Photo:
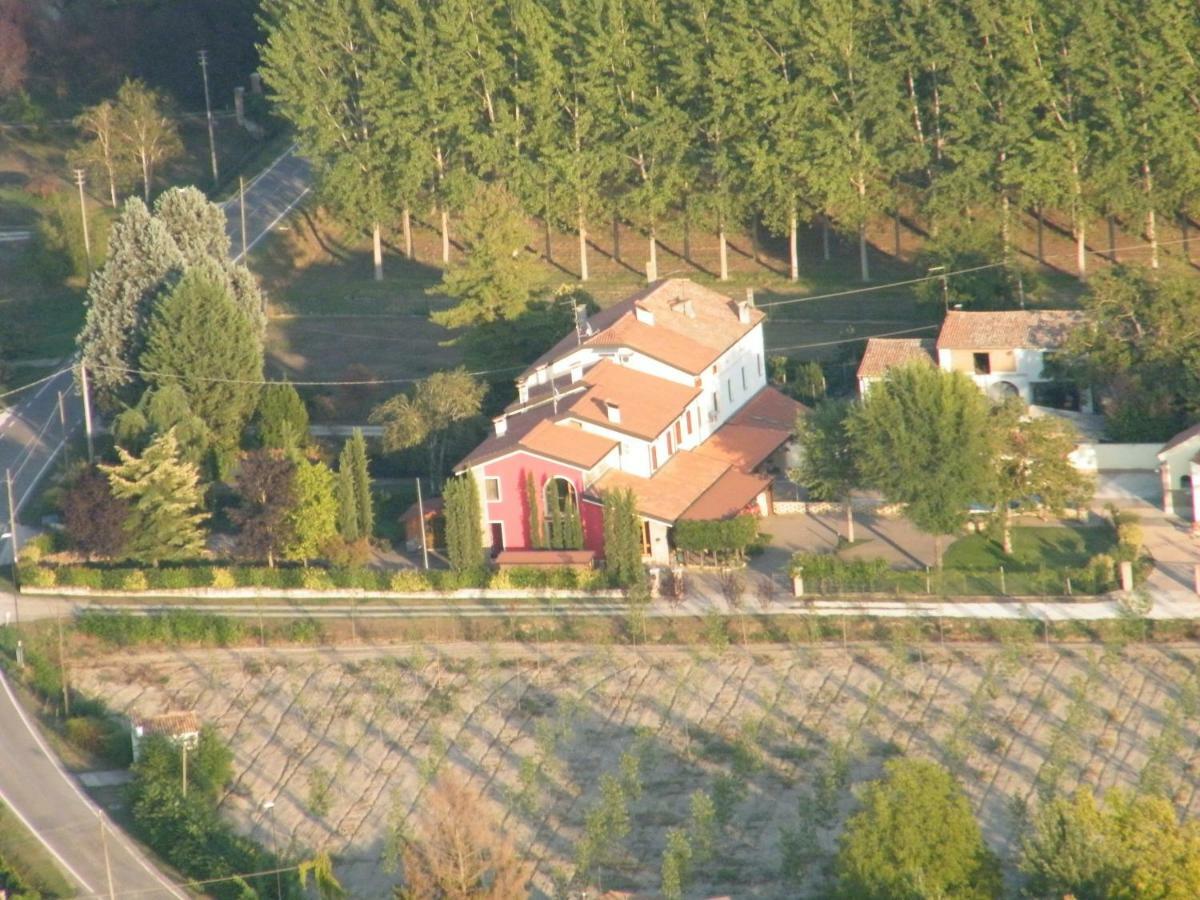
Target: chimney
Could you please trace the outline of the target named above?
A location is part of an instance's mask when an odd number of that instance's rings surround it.
[[[496,436],[504,436],[507,431],[507,415],[503,415],[493,420],[494,426]]]
[[[652,326],[655,324],[655,318],[653,312],[639,305],[634,305],[634,311],[636,320],[641,323]]]
[[[691,299],[679,298],[672,305],[672,311],[682,314],[691,319],[695,319],[695,312],[693,303]]]
[[[604,403],[607,415],[608,421],[615,424],[620,424],[621,418],[620,408],[618,404],[606,400]]]
[[[571,367],[570,372],[570,378],[572,383],[575,383],[581,380],[583,372],[581,363]]]
[[[753,286],[746,289],[746,303],[751,307],[755,307],[755,295]]]
[[[750,324],[751,318],[750,313],[751,303],[747,301],[744,301],[737,303],[737,310],[738,320],[741,325]]]

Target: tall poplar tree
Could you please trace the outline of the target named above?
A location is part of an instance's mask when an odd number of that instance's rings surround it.
[[[374,0],[265,0],[262,16],[268,38],[260,49],[263,73],[271,96],[281,113],[295,125],[302,150],[317,164],[319,183],[325,199],[354,225],[366,223],[372,235],[375,280],[383,279],[382,226],[389,209],[387,200],[390,168],[383,141],[376,134],[380,114],[370,101],[379,98],[365,89],[369,71],[377,64],[374,58],[379,46],[373,32],[379,4]]]

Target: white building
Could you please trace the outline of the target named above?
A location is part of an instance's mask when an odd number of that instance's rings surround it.
[[[1063,386],[1051,380],[1045,370],[1048,356],[1062,347],[1071,331],[1085,322],[1082,311],[1062,310],[1028,310],[985,312],[953,310],[947,314],[936,341],[908,339],[873,338],[869,340],[858,373],[860,395],[865,395],[872,383],[882,378],[891,367],[915,360],[932,362],[945,371],[956,371],[967,375],[993,399],[1001,400],[1008,396],[1019,396],[1029,404],[1079,409],[1087,404],[1077,391],[1063,397]]]

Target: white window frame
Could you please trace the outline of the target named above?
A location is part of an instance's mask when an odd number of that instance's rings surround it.
[[[502,496],[501,481],[498,476],[485,476],[485,499],[489,502],[502,502]],[[495,482],[496,494],[495,498],[488,496],[489,488],[491,482]]]

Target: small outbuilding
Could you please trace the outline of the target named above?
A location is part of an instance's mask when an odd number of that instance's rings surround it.
[[[134,718],[131,723],[131,738],[133,762],[137,763],[140,758],[141,742],[147,737],[154,735],[161,735],[177,746],[183,746],[190,750],[197,746],[201,727],[199,719],[194,711],[179,711],[141,718]]]

